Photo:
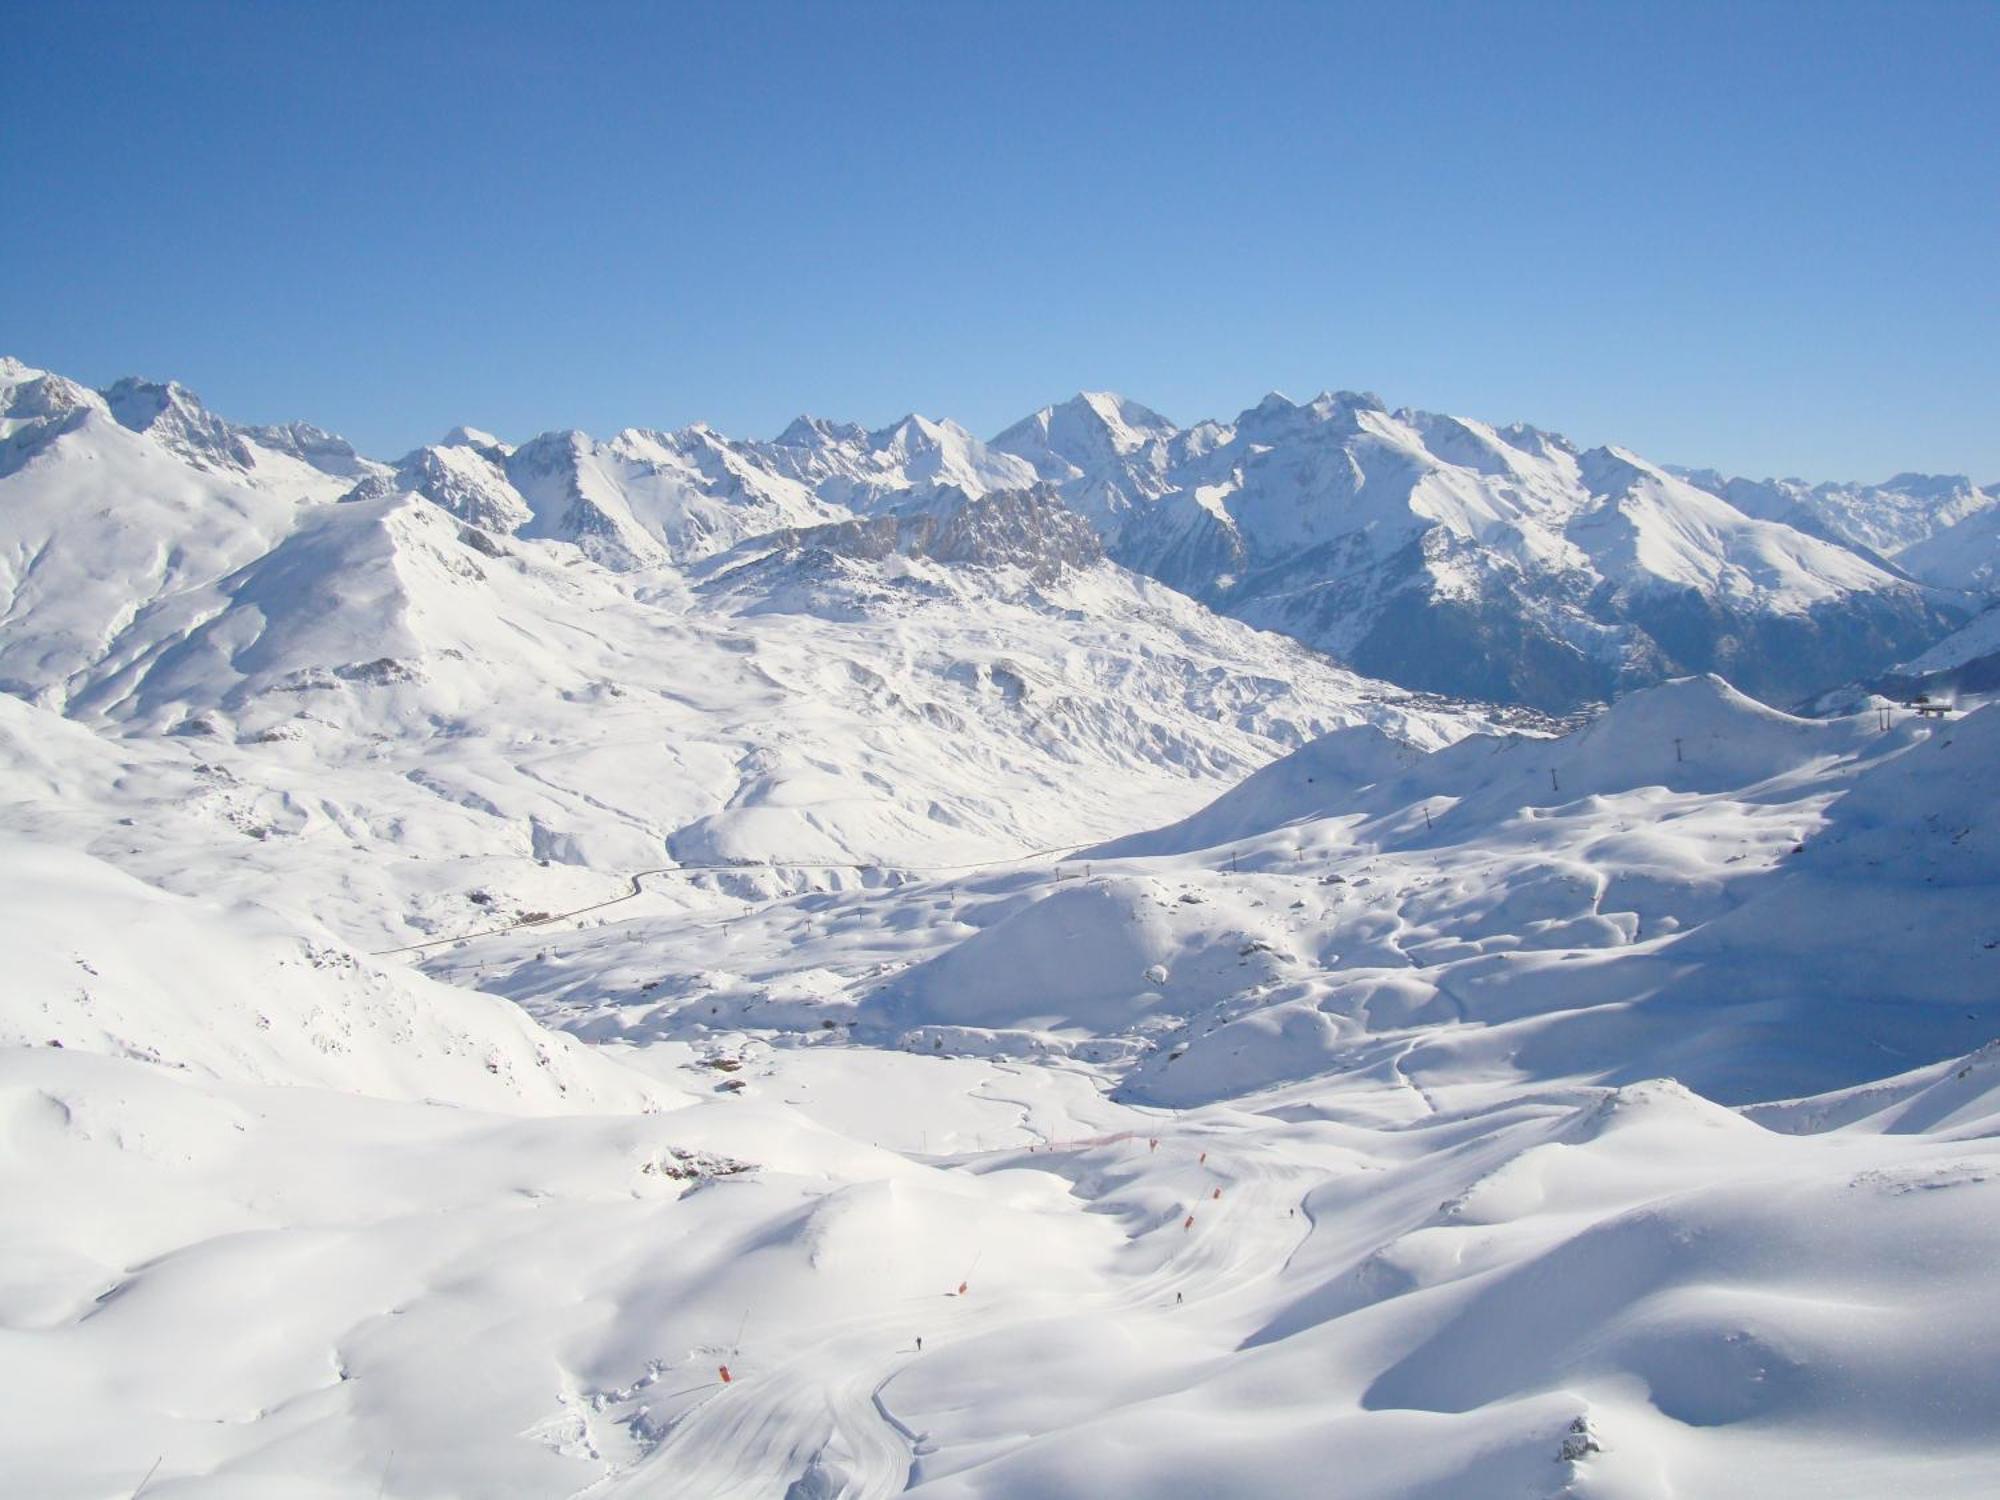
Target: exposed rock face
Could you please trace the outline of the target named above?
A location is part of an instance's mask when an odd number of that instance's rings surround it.
[[[1063,502],[1052,486],[1041,486],[1030,490],[996,492],[972,497],[957,489],[939,491],[916,510],[883,514],[781,533],[780,546],[789,553],[815,549],[842,556],[876,562],[896,555],[985,568],[1020,567],[1038,575],[1093,565],[1104,557],[1102,542],[1090,526]]]

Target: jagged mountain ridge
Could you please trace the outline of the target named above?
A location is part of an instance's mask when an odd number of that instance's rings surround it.
[[[1719,669],[1765,697],[1787,698],[1894,654],[1898,643],[1934,640],[1951,612],[1906,579],[1844,545],[1754,517],[1622,448],[1580,450],[1557,435],[1405,409],[1392,412],[1374,395],[1341,391],[1301,405],[1273,394],[1234,422],[1117,440],[1092,397],[1051,409],[995,440],[1036,456],[1043,476],[1073,488],[1087,514],[1106,519],[1111,554],[1233,615],[1326,648],[1371,674],[1426,688],[1560,707],[1690,669]],[[1042,434],[1091,429],[1062,454]]]
[[[1161,805],[1184,805],[1327,728],[1366,722],[1427,748],[1491,723],[1491,713],[1362,679],[1294,643],[1249,628],[1104,558],[1097,534],[1051,489],[898,488],[861,516],[757,467],[713,434],[554,435],[513,447],[471,430],[350,484],[205,413],[176,391],[123,391],[124,422],[107,397],[18,366],[0,401],[12,471],[0,475],[0,677],[33,725],[56,714],[146,752],[108,796],[148,823],[167,805],[240,847],[230,880],[281,890],[305,912],[379,945],[484,925],[494,911],[549,910],[618,894],[626,872],[677,862],[815,866],[754,876],[766,884],[862,880],[866,870],[987,859],[1107,834]],[[175,889],[213,886],[96,814],[87,833],[121,869]]]
[[[1901,473],[1880,484],[1826,483],[1815,485],[1796,479],[1753,480],[1726,477],[1712,470],[1675,470],[1680,476],[1725,499],[1749,515],[1774,520],[1853,547],[1896,564],[1923,581],[1945,588],[1994,589],[1993,555],[2000,538],[2000,484],[1978,487],[1968,476]],[[1963,546],[1976,538],[1984,539],[1986,558],[1966,558]]]
[[[1562,710],[1688,670],[1715,670],[1769,701],[1792,701],[1914,657],[1967,617],[1995,575],[1976,543],[2000,522],[1990,491],[1903,476],[1883,487],[1759,485],[1653,464],[1622,448],[1581,449],[1552,433],[1387,406],[1369,393],[1326,393],[1303,405],[1274,394],[1229,422],[1182,427],[1131,400],[1097,391],[1042,409],[985,444],[959,425],[911,415],[879,431],[803,416],[772,441],[731,440],[700,423],[671,433],[632,428],[606,439],[553,431],[514,447],[467,427],[384,466],[313,428],[237,428],[205,412],[182,387],[125,381],[91,400],[205,470],[287,483],[279,464],[301,471],[316,498],[344,477],[356,501],[413,490],[482,532],[572,543],[599,565],[621,572],[695,565],[753,539],[911,511],[940,493],[977,497],[1044,486],[1087,522],[1110,558],[1227,614],[1331,653],[1365,672],[1412,688]],[[1912,565],[1893,562],[1874,543],[1897,543]],[[1952,563],[1921,566],[1927,546]]]
[[[1329,393],[1302,405],[1273,394],[1229,424],[1205,422],[1184,429],[1127,398],[1096,391],[1041,410],[984,444],[959,425],[912,416],[879,431],[802,416],[773,442],[726,441],[704,427],[671,438],[700,448],[729,470],[717,488],[738,521],[661,537],[669,559],[686,562],[796,519],[813,502],[858,516],[908,508],[912,498],[945,488],[976,495],[1046,484],[1094,527],[1112,559],[1259,627],[1279,631],[1409,687],[1564,709],[1687,670],[1718,670],[1768,699],[1791,700],[1919,652],[1965,615],[1953,590],[1982,580],[1937,578],[1932,587],[1801,513],[1793,522],[1745,512],[1720,491],[1615,447],[1582,451],[1555,434],[1387,407],[1371,394]],[[607,557],[586,517],[572,534]]]
[[[1994,718],[1791,720],[1706,679],[1633,693],[1565,739],[1493,735],[1494,716],[1366,681],[1102,556],[1106,537],[1055,484],[980,486],[971,442],[948,464],[901,435],[835,434],[880,469],[930,474],[839,507],[806,487],[761,492],[807,521],[737,536],[733,509],[635,441],[509,444],[454,433],[451,473],[521,507],[475,519],[379,475],[340,481],[224,426],[118,422],[95,394],[46,385],[6,405],[20,463],[0,479],[9,648],[54,639],[68,654],[10,663],[23,698],[0,695],[0,867],[21,979],[0,997],[7,1130],[9,1386],[35,1437],[15,1461],[34,1493],[123,1493],[152,1466],[184,1490],[407,1486],[413,1469],[458,1492],[939,1493],[1207,1489],[1306,1496],[1333,1459],[1363,1455],[1362,1495],[1590,1491],[1802,1494],[1833,1468],[1878,1494],[1942,1452],[1940,1496],[1992,1490],[1993,1048]],[[1607,571],[1684,568],[1719,594],[1789,585],[1817,553],[1680,495],[1614,454],[1578,466],[1628,500],[1569,545]],[[424,977],[360,954],[427,938]],[[1234,438],[1175,435],[1187,463]],[[1422,501],[1480,496],[1448,475]]]

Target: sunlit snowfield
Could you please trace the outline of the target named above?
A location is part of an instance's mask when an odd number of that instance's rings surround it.
[[[1098,556],[1052,500],[948,501],[966,557],[850,535],[756,546],[717,532],[677,556],[611,559],[520,516],[477,519],[299,437],[131,431],[95,394],[12,367],[1,491],[9,588],[0,715],[0,1195],[0,1491],[39,1497],[983,1497],[1985,1496],[2000,1487],[2000,1051],[2000,715],[1972,704],[1928,720],[1854,693],[1814,720],[1784,715],[1700,674],[1634,692],[1578,726],[1422,696],[1357,676]],[[1988,619],[1926,666],[1975,654]]]

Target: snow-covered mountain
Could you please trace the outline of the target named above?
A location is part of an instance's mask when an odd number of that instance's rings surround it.
[[[2000,507],[1965,480],[1906,475],[1876,487],[1742,481],[1655,465],[1621,448],[1579,449],[1553,434],[1386,406],[1370,394],[1325,394],[1301,405],[1274,394],[1229,422],[1182,427],[1113,393],[1086,393],[1036,413],[984,444],[958,425],[912,415],[879,431],[802,416],[772,442],[733,441],[700,424],[672,433],[631,429],[603,442],[575,432],[548,433],[513,448],[467,428],[383,467],[313,429],[239,429],[203,411],[181,387],[126,381],[102,397],[118,417],[202,471],[322,496],[332,476],[348,477],[357,500],[414,491],[486,533],[572,543],[599,565],[623,572],[698,562],[757,536],[910,510],[938,491],[980,496],[1047,485],[1096,531],[1109,558],[1235,617],[1328,651],[1366,673],[1424,690],[1565,709],[1686,670],[1715,670],[1767,700],[1785,702],[1876,673],[1923,650],[1971,611],[2000,564]],[[315,484],[291,483],[281,464],[308,471]]]
[[[503,440],[466,427],[387,466],[312,428],[233,425],[173,385],[84,386],[8,363],[0,388],[0,1270],[0,1492],[72,1500],[115,1494],[390,1496],[1094,1496],[1349,1497],[1987,1495],[2000,1485],[2000,1304],[1991,1279],[2000,1173],[1999,707],[1979,707],[1993,613],[1934,643],[1940,600],[1894,563],[1766,517],[1628,453],[1332,396],[1187,429],[1101,393],[1044,410],[991,443],[916,417],[877,433],[804,418],[771,444],[691,430]],[[1849,713],[1795,719],[1710,676],[1635,686],[1706,651],[1770,691],[1885,653],[1910,630],[1909,671],[1965,689],[1941,721],[1850,691]],[[1298,638],[1394,657],[1396,630],[1498,693],[1553,701],[1633,685],[1588,723],[1430,696],[1357,674]]]
[[[1877,563],[1793,527],[1747,515],[1718,496],[1622,449],[1579,450],[1556,435],[1409,410],[1391,412],[1374,396],[1343,391],[1300,405],[1274,394],[1227,426],[1206,422],[1183,432],[1115,397],[1083,396],[1008,430],[994,446],[1023,454],[1105,530],[1110,554],[1229,613],[1331,651],[1366,671],[1414,686],[1560,707],[1691,669],[1721,671],[1754,693],[1780,700],[1853,676],[1941,633],[1950,608]]]
[[[1928,544],[1965,523],[1973,523],[1961,537],[2000,534],[2000,485],[1980,488],[1964,475],[1899,474],[1879,485],[1828,483],[1813,485],[1794,479],[1747,480],[1705,471],[1681,471],[1682,476],[1731,502],[1747,514],[1784,523],[1897,562],[1921,580],[1942,587],[1994,591],[1990,563],[1984,577],[1952,555],[1952,548],[1933,548]]]
[[[1332,1462],[1362,1496],[1526,1494],[1820,1493],[1837,1458],[1840,1494],[1888,1494],[1920,1462],[1942,1494],[1976,1496],[2000,1474],[2000,1387],[1981,1363],[2000,1305],[1981,1280],[1991,1252],[2000,1072],[1993,1045],[2000,853],[1983,812],[2000,794],[2000,709],[1945,722],[1791,719],[1707,678],[1637,692],[1567,738],[1472,737],[1426,755],[1362,726],[1306,745],[1180,823],[1032,866],[940,875],[890,890],[803,893],[733,913],[643,911],[600,931],[499,937],[432,960],[433,974],[510,993],[551,1024],[643,1049],[686,1048],[750,1100],[844,1122],[1021,1206],[1071,1204],[1040,1223],[953,1232],[975,1200],[938,1210],[917,1182],[834,1208],[798,1232],[856,1303],[786,1318],[783,1348],[750,1338],[730,1360],[754,1382],[715,1401],[681,1395],[659,1446],[606,1463],[626,1494],[671,1471],[804,1493],[1061,1494],[1319,1495]],[[881,1229],[917,1284],[942,1265],[946,1296],[894,1303],[903,1275],[872,1282],[841,1246],[848,1215],[857,1238]],[[841,1081],[840,1057],[859,1048],[873,1069],[908,1062],[895,1106]],[[808,1416],[799,1390],[838,1392],[853,1378],[875,1398]],[[1087,1108],[1064,1088],[1083,1076],[1109,1091]]]
[[[1233,421],[1183,428],[1126,398],[1097,391],[1043,409],[984,444],[956,424],[911,416],[879,432],[803,416],[772,442],[727,441],[703,426],[672,434],[628,432],[601,446],[577,434],[552,434],[505,453],[468,444],[419,451],[390,483],[416,489],[482,527],[571,541],[614,568],[697,560],[760,533],[908,509],[941,489],[977,496],[1047,484],[1094,528],[1110,558],[1233,616],[1326,650],[1366,672],[1415,688],[1565,709],[1686,670],[1716,670],[1768,700],[1789,701],[1880,670],[1930,644],[1970,611],[1963,591],[1985,588],[1988,575],[1955,537],[1949,566],[1913,552],[1914,577],[1781,491],[1657,466],[1621,448],[1582,451],[1553,434],[1407,410],[1392,412],[1370,394],[1328,393],[1302,405],[1274,394]],[[1897,516],[1903,537],[1958,515],[1968,528],[1992,525],[1986,492],[1912,481],[1852,500],[1851,511]]]
[[[0,482],[6,621],[0,665],[12,693],[138,744],[184,742],[178,757],[143,757],[123,784],[139,804],[186,799],[183,759],[207,765],[194,805],[253,835],[242,886],[287,870],[299,908],[377,942],[452,930],[486,915],[473,896],[514,910],[574,904],[577,892],[621,889],[623,872],[680,859],[872,865],[977,858],[1115,833],[1148,806],[1189,801],[1332,726],[1366,721],[1427,747],[1491,723],[1490,714],[1366,680],[1106,561],[1096,534],[1049,487],[968,491],[942,482],[887,487],[863,516],[764,470],[710,432],[549,435],[515,447],[467,430],[354,483],[267,450],[175,388],[119,386],[120,422],[109,398],[15,366],[4,439],[18,460]],[[179,886],[174,856],[137,847],[117,856],[146,877]],[[318,843],[370,851],[330,888]]]
[[[1986,507],[1971,510],[1957,520],[1895,554],[1894,561],[1916,577],[1939,586],[1961,589],[1989,597],[2000,595],[2000,487],[1978,493],[1989,499]]]
[[[179,388],[120,386],[116,413],[108,396],[8,359],[0,362],[0,615],[0,688],[61,704],[71,677],[95,664],[107,642],[148,605],[203,584],[265,553],[283,537],[311,503],[329,501],[354,482],[262,445],[199,410]]]
[[[1031,466],[1014,456],[994,450],[952,421],[935,422],[912,413],[885,429],[872,433],[855,426],[800,416],[773,443],[740,445],[745,456],[808,488],[825,499],[860,513],[901,501],[909,494],[947,486],[973,493],[1029,487],[1037,478]]]
[[[597,564],[619,570],[698,559],[753,534],[839,518],[847,512],[821,502],[805,487],[746,460],[738,448],[698,425],[672,434],[630,429],[602,443],[576,431],[545,434],[514,449],[464,427],[404,458],[392,474],[373,476],[356,489],[356,499],[412,490],[484,530],[575,543]]]
[[[1921,697],[1944,703],[1987,698],[2000,691],[2000,603],[1994,603],[1974,619],[1921,654],[1864,686],[1905,702]],[[1845,694],[1830,695],[1834,703],[1856,691],[1851,689]]]

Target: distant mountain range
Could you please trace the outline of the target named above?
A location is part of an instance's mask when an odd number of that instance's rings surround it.
[[[78,482],[119,520],[75,578],[31,576],[42,542],[11,502],[10,639],[0,646],[0,680],[26,692],[84,664],[90,612],[109,620],[196,576],[262,555],[306,524],[305,506],[420,496],[484,538],[565,543],[611,573],[718,573],[779,547],[875,558],[904,552],[1042,567],[1106,559],[1229,616],[1329,653],[1359,672],[1416,690],[1564,711],[1687,671],[1715,671],[1769,702],[1792,702],[1916,657],[1973,616],[2000,586],[2000,489],[1955,476],[1900,475],[1882,485],[1751,481],[1653,463],[1621,447],[1582,449],[1553,433],[1387,406],[1371,395],[1341,392],[1300,404],[1274,394],[1233,419],[1182,427],[1122,396],[1087,392],[1034,413],[985,443],[956,424],[912,415],[880,431],[803,416],[772,441],[732,440],[701,424],[670,432],[630,429],[606,439],[552,431],[515,446],[465,426],[388,464],[313,426],[241,427],[217,417],[181,386],[125,380],[100,393],[9,360],[0,366],[0,471],[17,495],[37,471],[83,463],[58,440],[97,421],[146,436],[185,472],[148,484],[103,454]],[[353,560],[317,554],[287,567],[346,566]],[[216,499],[191,474],[222,483]]]

